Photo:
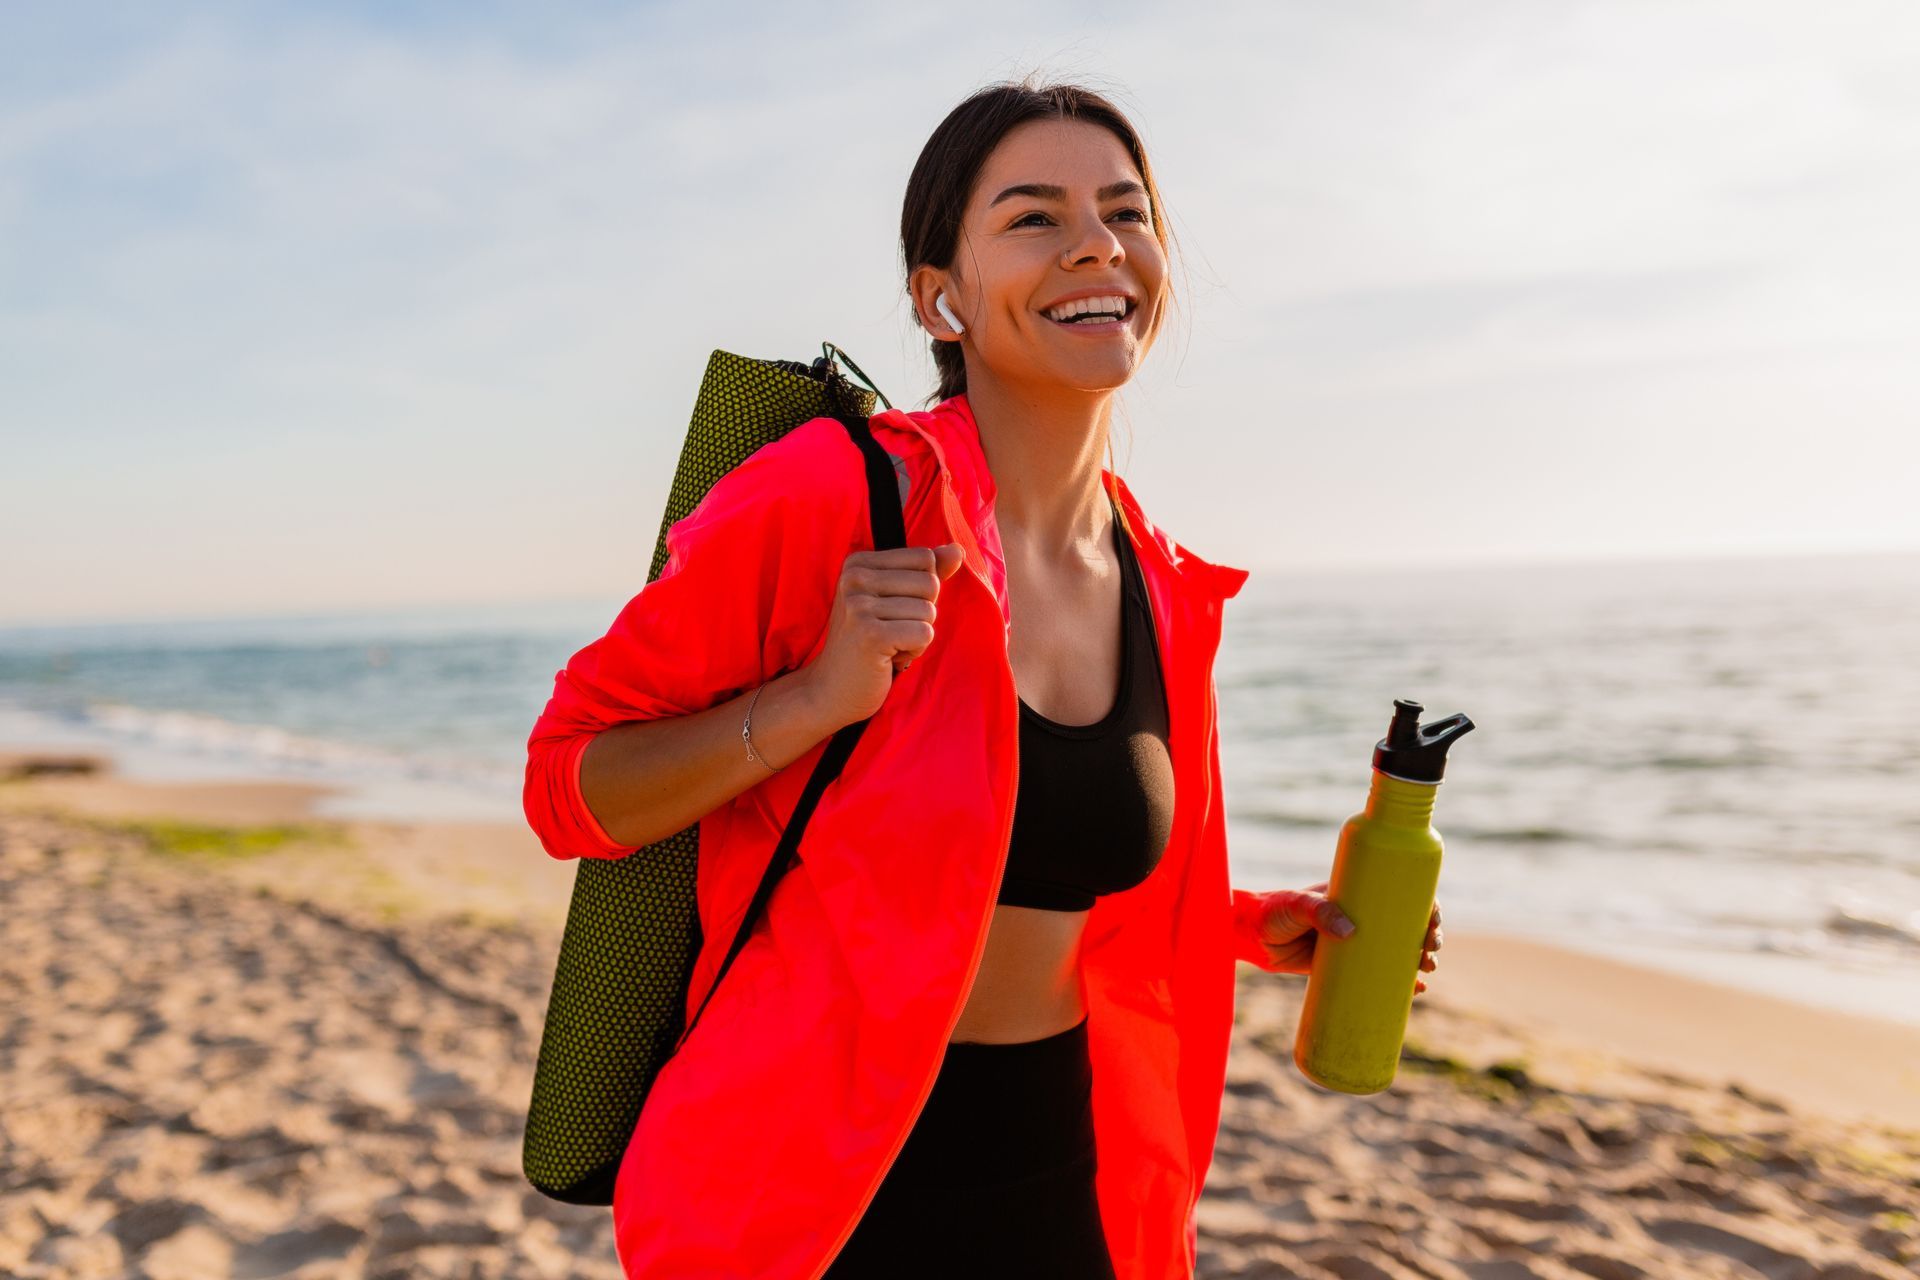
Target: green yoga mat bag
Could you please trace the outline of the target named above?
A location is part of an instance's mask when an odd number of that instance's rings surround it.
[[[523,1173],[535,1188],[553,1199],[574,1204],[610,1205],[619,1168],[654,1078],[681,1043],[693,966],[702,945],[696,895],[698,824],[619,859],[580,858],[538,1055],[523,1143]],[[709,360],[674,477],[648,581],[658,577],[667,560],[666,531],[694,507],[718,479],[754,452],[803,422],[826,415],[840,420],[864,455],[875,549],[905,546],[904,515],[893,460],[867,430],[877,392],[858,387],[837,367],[836,356],[865,381],[865,375],[830,342],[810,365],[789,361],[748,359],[716,349]],[[795,859],[800,837],[823,791],[840,772],[868,721],[847,725],[832,737],[799,802],[713,983],[694,1014],[694,1023],[750,934],[779,880]]]

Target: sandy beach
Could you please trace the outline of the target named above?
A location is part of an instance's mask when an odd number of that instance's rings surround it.
[[[25,1277],[619,1276],[607,1210],[557,1205],[526,1186],[519,1172],[519,1133],[572,866],[548,859],[525,829],[498,823],[323,822],[312,815],[317,787],[274,782],[138,783],[57,753],[0,752],[0,989],[9,993],[0,1022],[0,1273]],[[1920,1275],[1920,1028],[1808,1007],[1522,939],[1449,929],[1430,992],[1417,998],[1399,1078],[1388,1092],[1356,1099],[1310,1086],[1290,1062],[1303,978],[1241,969],[1235,1047],[1215,1163],[1200,1208],[1200,1276],[1494,1280],[1662,1277],[1870,1278]]]

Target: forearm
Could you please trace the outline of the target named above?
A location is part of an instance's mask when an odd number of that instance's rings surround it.
[[[802,668],[767,683],[754,704],[754,689],[699,713],[616,725],[595,735],[578,762],[581,798],[608,836],[624,845],[645,846],[684,829],[803,756],[841,727],[818,713]],[[765,765],[747,756],[740,727],[752,703],[752,744]]]

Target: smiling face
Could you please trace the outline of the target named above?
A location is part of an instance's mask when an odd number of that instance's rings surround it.
[[[911,276],[912,295],[923,326],[938,338],[955,339],[954,331],[933,305],[941,291],[965,330],[962,340],[970,387],[984,374],[1011,386],[1098,392],[1120,387],[1132,376],[1154,341],[1166,301],[1167,263],[1142,178],[1121,139],[1103,125],[1054,117],[1022,124],[1008,132],[987,159],[967,203],[953,263],[946,271],[922,264]],[[1057,319],[1090,306],[1109,312],[1125,308],[1119,318]]]

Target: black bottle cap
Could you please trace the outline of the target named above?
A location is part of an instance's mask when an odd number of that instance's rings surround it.
[[[1386,737],[1377,742],[1373,757],[1373,768],[1396,778],[1408,781],[1437,783],[1443,778],[1448,748],[1461,736],[1475,727],[1466,714],[1456,714],[1423,726],[1417,721],[1424,708],[1419,703],[1408,699],[1394,699],[1395,712]]]

